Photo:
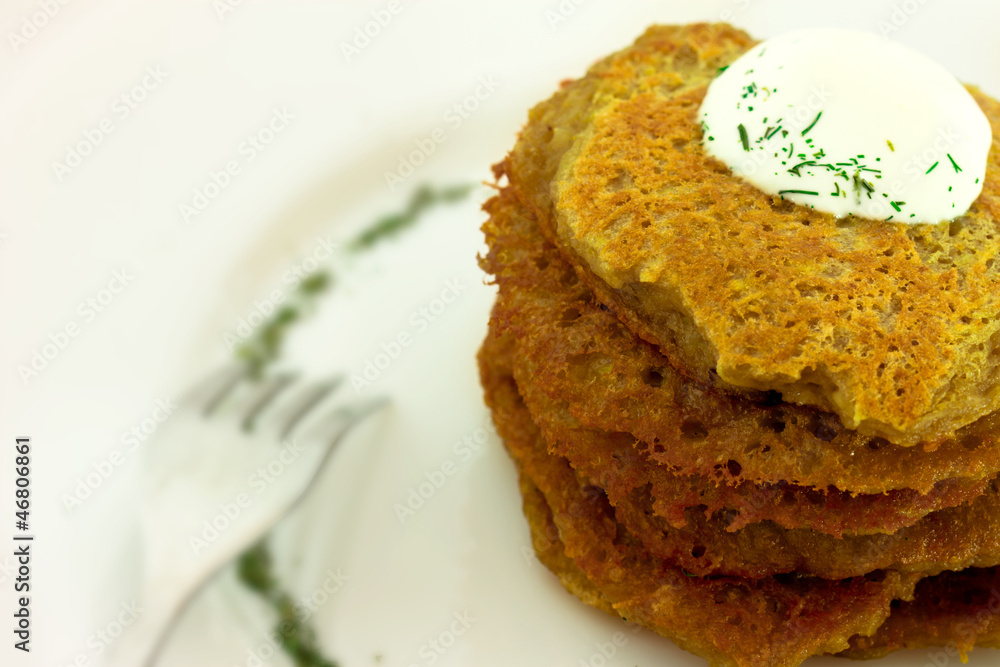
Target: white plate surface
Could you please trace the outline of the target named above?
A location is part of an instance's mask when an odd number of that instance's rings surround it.
[[[613,3],[609,0],[407,3],[349,62],[340,46],[390,3],[257,2],[171,1],[80,0],[63,5],[16,51],[9,39],[47,3],[15,0],[0,11],[8,49],[0,52],[2,152],[0,159],[0,303],[5,311],[2,441],[26,434],[34,437],[34,651],[26,656],[3,644],[1,664],[61,665],[107,663],[103,639],[135,595],[141,558],[135,512],[141,448],[125,457],[73,511],[64,502],[123,445],[122,434],[150,417],[157,401],[171,397],[230,355],[223,338],[323,242],[344,241],[381,214],[400,210],[416,185],[482,181],[512,143],[528,107],[598,57],[627,44],[650,23],[727,19],[762,37],[809,24],[881,29],[939,60],[962,78],[1000,95],[1000,61],[994,33],[1000,14],[996,3],[846,2],[808,6],[783,0]],[[472,360],[486,325],[492,294],[475,264],[485,187],[464,203],[435,209],[414,229],[369,256],[331,260],[340,282],[290,338],[283,364],[319,378],[340,370],[359,374],[404,332],[413,339],[362,394],[391,396],[392,408],[344,444],[313,495],[276,532],[273,542],[282,583],[316,608],[310,613],[327,652],[343,665],[699,665],[704,663],[647,632],[635,632],[574,600],[525,549],[530,546],[512,467],[488,425]],[[267,647],[268,611],[227,572],[200,597],[173,637],[163,665],[290,665]],[[384,175],[440,128],[446,138],[398,188],[388,188]],[[80,329],[37,376],[22,381],[18,370],[72,323]],[[185,222],[181,209],[232,161],[239,169],[200,214]],[[107,119],[112,130],[62,179],[53,167]],[[0,614],[13,612],[9,557],[0,558]],[[395,507],[423,486],[428,499],[402,522]],[[935,651],[888,657],[886,667],[936,662]],[[423,314],[450,284],[458,294],[431,323]],[[247,148],[247,137],[283,125],[270,143],[255,152]],[[459,124],[448,111],[479,90],[481,98]],[[0,510],[10,496],[10,466],[0,464]],[[1000,664],[994,651],[974,652],[971,665]],[[119,293],[104,293],[116,272],[128,282]],[[92,317],[80,303],[108,299]],[[620,630],[628,641],[604,656]],[[117,103],[124,93],[134,104],[127,115]]]

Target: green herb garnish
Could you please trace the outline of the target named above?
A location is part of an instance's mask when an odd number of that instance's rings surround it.
[[[955,171],[955,173],[961,172],[962,170],[957,164],[949,153],[948,152],[947,156],[951,163]]]
[[[348,249],[353,252],[367,249],[375,245],[382,240],[393,236],[414,224],[425,210],[437,204],[454,202],[463,199],[472,190],[473,184],[462,184],[435,190],[429,186],[423,185],[416,190],[410,200],[405,210],[395,214],[388,215],[378,220],[349,244]]]
[[[337,663],[323,656],[315,631],[301,616],[300,611],[291,595],[281,589],[273,573],[271,556],[265,538],[239,556],[236,567],[239,580],[265,600],[278,613],[276,632],[285,653],[290,656],[296,667],[337,667]],[[259,379],[269,365],[279,358],[285,336],[291,325],[301,320],[304,313],[314,308],[317,297],[334,283],[333,274],[327,271],[321,271],[307,277],[299,283],[289,301],[257,329],[254,335],[238,348],[236,354],[248,364],[252,378]],[[435,190],[425,185],[417,188],[404,212],[381,218],[349,244],[348,249],[353,252],[364,251],[412,226],[424,211],[436,204],[458,201],[470,193],[473,187],[470,183]]]
[[[252,379],[259,379],[267,366],[279,357],[288,329],[305,314],[315,308],[315,299],[333,283],[333,276],[324,270],[309,276],[300,282],[286,304],[279,308],[270,318],[260,325],[248,339],[236,348],[236,356],[247,363],[249,374]]]
[[[742,123],[738,125],[738,129],[740,137],[741,142],[745,151],[750,151],[748,138],[747,131]]]
[[[279,589],[272,570],[272,560],[266,541],[262,540],[241,555],[237,562],[237,576],[247,587],[268,602],[278,615],[275,631],[280,640],[282,648],[292,659],[297,667],[337,667],[337,663],[323,656],[314,629],[301,619],[299,611],[294,599],[287,593]]]
[[[859,202],[860,202],[862,191],[863,189],[870,199],[871,197],[871,193],[874,192],[874,188],[870,182],[865,179],[860,177],[860,170],[857,170],[852,178],[855,193]]]
[[[804,129],[801,133],[802,136],[805,136],[816,124],[822,115],[822,111],[820,111],[810,125]]]

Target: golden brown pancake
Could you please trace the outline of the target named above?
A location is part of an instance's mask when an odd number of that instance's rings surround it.
[[[973,568],[959,572],[948,572],[918,581],[912,601],[892,601],[889,618],[870,636],[856,635],[850,638],[850,648],[836,655],[857,659],[879,658],[898,650],[940,648],[930,654],[939,664],[951,658],[964,656],[975,647],[1000,649],[1000,593],[1000,568],[978,569]],[[614,615],[612,604],[590,581],[571,558],[567,557],[551,514],[543,496],[526,476],[521,475],[521,489],[525,514],[530,524],[534,547],[540,561],[556,575],[568,591],[588,604]]]
[[[722,574],[753,578],[796,572],[831,579],[842,579],[884,569],[935,574],[943,570],[1000,565],[1000,486],[996,483],[987,486],[986,492],[967,504],[934,512],[890,534],[832,536],[807,528],[786,529],[769,520],[751,524],[730,532],[725,512],[708,516],[694,508],[685,512],[683,526],[660,517],[654,509],[654,500],[661,497],[651,483],[633,484],[630,493],[608,492],[603,484],[616,451],[628,451],[628,443],[615,444],[613,435],[583,428],[531,383],[531,378],[517,371],[516,338],[511,359],[494,359],[497,364],[511,363],[519,393],[542,437],[534,443],[572,464],[577,473],[573,478],[580,494],[595,490],[607,496],[616,520],[640,541],[649,553],[699,576]],[[653,477],[657,464],[632,463],[633,470]],[[806,493],[795,499],[808,504]]]
[[[543,429],[550,451],[566,458],[573,467],[606,491],[614,506],[638,489],[648,487],[654,513],[676,528],[688,526],[688,510],[696,510],[706,517],[718,514],[721,528],[731,533],[754,523],[768,521],[784,528],[804,528],[834,536],[894,533],[901,528],[912,525],[931,512],[961,505],[982,495],[992,480],[947,480],[939,483],[926,495],[910,489],[895,490],[882,494],[853,495],[830,487],[823,491],[786,484],[759,484],[744,482],[732,485],[697,475],[678,475],[665,466],[652,462],[646,454],[636,449],[634,437],[627,433],[611,433],[585,428],[569,414],[565,407],[550,398],[534,384],[529,373],[518,372],[519,387],[536,421]]]
[[[714,72],[754,44],[745,34],[724,25],[651,28],[634,46],[605,59],[533,110],[512,154],[493,170],[510,181],[486,206],[489,254],[479,260],[500,287],[479,361],[481,377],[496,425],[520,472],[522,496],[538,556],[573,593],[589,604],[652,629],[716,665],[796,665],[816,653],[875,658],[895,649],[944,645],[956,656],[976,645],[1000,645],[1000,577],[1000,269],[1000,142],[992,150],[983,194],[968,213],[949,224],[911,227],[863,220],[840,221],[759,193],[702,152],[695,114]],[[972,90],[995,130],[1000,129],[1000,104]]]
[[[741,397],[701,384],[677,372],[657,348],[636,336],[594,298],[559,251],[543,238],[531,214],[522,207],[508,188],[484,206],[491,217],[483,227],[491,250],[481,261],[484,270],[494,275],[501,290],[492,320],[499,331],[511,331],[518,340],[518,366],[553,399],[565,403],[571,415],[587,428],[634,435],[649,458],[679,475],[706,478],[707,483],[777,485],[794,494],[797,487],[810,487],[829,496],[829,486],[846,493],[830,496],[829,509],[839,514],[846,505],[896,504],[897,526],[919,518],[922,514],[974,496],[976,489],[1000,472],[1000,413],[990,415],[963,429],[956,439],[946,441],[932,452],[898,446],[845,429],[834,416],[813,408],[780,403],[765,395]],[[966,492],[950,490],[949,500],[928,498],[907,508],[882,493],[905,489],[940,494],[943,481]],[[753,496],[740,509],[752,512],[767,508]],[[852,499],[852,494],[868,494],[869,499]]]
[[[480,356],[481,377],[497,428],[521,471],[525,513],[533,527],[535,541],[555,545],[553,526],[564,551],[562,556],[543,548],[538,554],[543,562],[561,567],[560,580],[583,599],[672,639],[681,647],[705,658],[713,666],[769,667],[797,665],[811,655],[847,650],[851,636],[872,634],[889,615],[892,600],[909,598],[919,576],[885,572],[839,581],[794,576],[745,579],[734,577],[692,577],[647,553],[639,542],[614,520],[601,494],[580,494],[571,467],[558,457],[549,455],[537,443],[541,436],[521,402],[511,375],[495,365],[506,342],[488,339]]]
[[[585,75],[533,109],[505,168],[515,192],[598,297],[638,334],[657,345],[677,370],[709,384],[715,372],[728,389],[779,390],[785,401],[813,405],[837,414],[846,427],[905,446],[938,443],[1000,407],[1000,197],[1000,143],[993,143],[982,193],[968,212],[948,225],[914,225],[855,219],[848,222],[764,194],[703,153],[696,112],[716,69],[731,62],[754,43],[747,35],[727,25],[653,27],[629,48],[600,61]],[[974,89],[972,93],[1000,138],[1000,104]]]

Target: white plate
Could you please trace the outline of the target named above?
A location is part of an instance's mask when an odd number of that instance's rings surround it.
[[[362,396],[388,394],[393,400],[392,410],[349,441],[306,504],[280,526],[272,540],[282,583],[298,599],[311,599],[312,619],[328,653],[346,665],[428,666],[433,665],[700,665],[704,662],[648,631],[631,627],[579,602],[534,558],[513,467],[495,435],[483,405],[473,357],[483,336],[494,292],[474,263],[482,247],[479,204],[490,192],[484,186],[462,204],[433,209],[416,227],[369,256],[331,263],[341,281],[324,300],[318,313],[293,332],[284,364],[319,376],[344,368],[356,379],[385,365],[370,384],[346,391]],[[211,660],[199,649],[201,664],[254,665],[252,656],[268,657],[272,651],[263,635],[270,617],[229,573],[197,605],[179,633],[166,664],[192,665],[191,645],[206,646],[206,636],[218,637]],[[467,165],[467,173],[485,176],[482,166],[489,161],[472,142],[441,153],[442,164]],[[898,653],[878,663],[890,667],[911,665],[938,651]],[[996,655],[989,651],[974,652],[970,665],[995,664]],[[378,193],[358,210],[376,211],[387,199]],[[437,301],[450,284],[461,288],[453,303]],[[816,658],[809,665],[844,664],[835,658]],[[393,345],[403,332],[414,341],[407,347]],[[449,184],[434,170],[427,174],[437,184]],[[427,312],[436,320],[423,325]]]
[[[324,236],[346,239],[381,213],[397,211],[419,181],[441,185],[489,178],[488,166],[509,148],[529,106],[602,55],[625,45],[651,23],[727,19],[760,36],[813,24],[892,29],[890,36],[918,48],[995,95],[1000,94],[1000,62],[993,49],[1000,4],[973,0],[949,3],[851,0],[805,7],[790,0],[640,1],[624,5],[606,0],[511,0],[503,4],[432,0],[407,5],[350,63],[338,48],[389,3],[226,2],[236,10],[219,16],[215,0],[81,1],[63,4],[23,49],[0,51],[0,127],[6,128],[0,171],[0,307],[7,314],[2,439],[28,434],[35,438],[36,645],[30,657],[2,647],[2,664],[98,664],[106,655],[99,633],[115,632],[119,610],[133,598],[141,559],[136,537],[137,457],[131,455],[72,513],[62,501],[121,445],[121,434],[147,419],[158,398],[170,397],[229,356],[222,340]],[[464,461],[453,443],[477,435],[485,419],[472,357],[485,330],[491,296],[475,265],[482,215],[473,201],[436,210],[415,229],[370,257],[334,266],[344,280],[289,341],[285,363],[319,376],[339,370],[358,372],[402,331],[415,339],[367,391],[390,394],[394,408],[345,445],[311,500],[278,530],[275,550],[283,583],[298,595],[312,595],[337,568],[351,578],[316,611],[313,619],[328,653],[346,665],[432,665],[429,641],[446,642],[455,613],[470,612],[476,620],[433,665],[595,665],[621,625],[576,601],[524,550],[529,544],[511,465],[492,436],[482,452]],[[267,610],[229,574],[217,581],[185,619],[164,663],[188,665],[249,664],[269,623]],[[134,273],[136,279],[31,382],[22,383],[16,370],[70,321],[83,322],[77,304],[101,294],[114,270]],[[115,109],[113,102],[159,64],[169,74],[126,119],[113,114],[114,129],[69,177],[59,182],[51,165]],[[607,664],[704,664],[644,631],[633,635]],[[183,225],[177,208],[232,158],[242,171],[191,225]],[[387,189],[383,175],[441,126],[448,138],[397,191]],[[267,126],[275,108],[287,107],[297,118],[252,162],[240,148],[246,136]],[[448,462],[456,469],[416,514],[401,524],[393,508]],[[424,331],[408,319],[456,277],[468,288]],[[457,127],[443,117],[492,75],[499,86]],[[40,11],[37,0],[11,0],[0,17],[6,36]],[[896,666],[930,661],[920,651],[877,663]],[[9,496],[8,466],[0,464],[0,504]],[[980,650],[969,664],[998,664],[997,654]],[[0,585],[9,588],[9,559],[0,558]],[[12,614],[12,595],[0,595],[0,614]],[[266,664],[288,664],[280,653]]]

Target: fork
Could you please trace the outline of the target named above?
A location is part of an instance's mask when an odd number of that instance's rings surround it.
[[[144,561],[139,617],[112,649],[113,664],[125,667],[146,667],[152,665],[179,617],[195,595],[225,564],[260,539],[306,495],[339,442],[356,426],[388,402],[382,397],[322,410],[318,409],[343,381],[343,377],[305,387],[292,375],[277,375],[249,383],[247,365],[224,368],[183,401],[144,449],[144,499],[140,510]]]

